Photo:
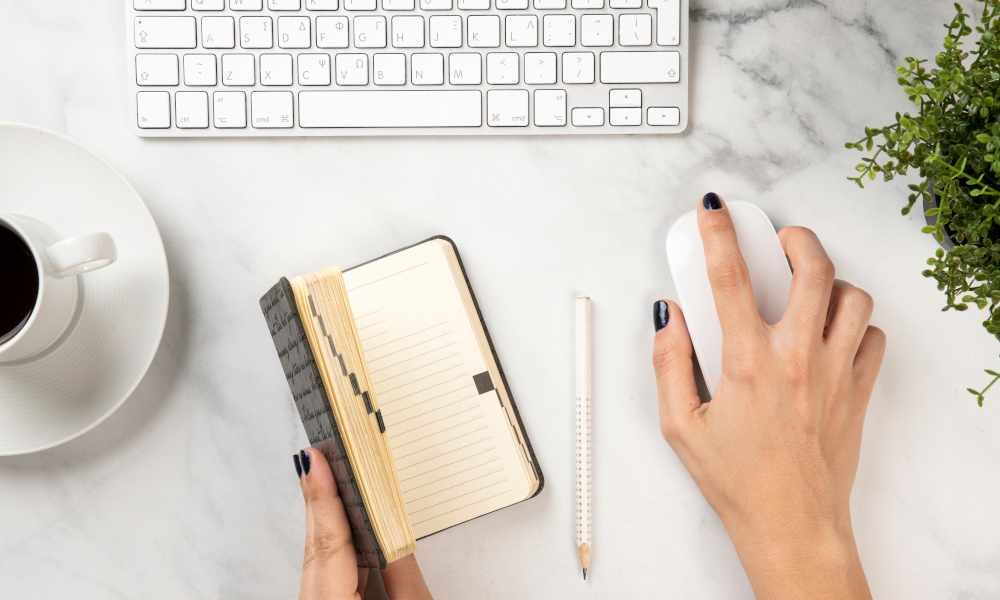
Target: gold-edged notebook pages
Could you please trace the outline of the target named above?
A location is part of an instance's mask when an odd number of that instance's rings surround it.
[[[414,540],[532,497],[541,487],[541,478],[453,245],[446,239],[435,238],[342,272],[331,267],[291,280],[295,302],[341,432],[342,440],[378,541],[388,563],[413,551]]]
[[[367,370],[341,272],[333,267],[317,271],[292,279],[291,285],[299,315],[303,315],[302,322],[333,410],[349,460],[355,472],[358,486],[376,537],[387,562],[392,562],[414,552],[415,538],[407,518],[405,508],[388,441],[377,418],[378,407]],[[366,398],[372,407],[365,406]]]

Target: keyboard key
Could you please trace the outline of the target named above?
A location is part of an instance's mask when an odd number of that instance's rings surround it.
[[[278,17],[278,33],[279,47],[284,48],[295,48],[303,49],[311,47],[311,21],[310,17],[287,16],[289,17]]]
[[[534,93],[534,124],[537,126],[565,126],[566,122],[566,94],[565,90],[536,90]]]
[[[462,16],[433,16],[429,18],[430,26],[430,46],[437,48],[458,48],[462,46]]]
[[[262,0],[230,0],[230,9],[233,11],[258,11],[262,10],[263,6]]]
[[[556,53],[526,53],[524,56],[524,79],[527,84],[556,84]]]
[[[419,7],[423,10],[451,10],[453,5],[452,0],[419,0]]]
[[[267,0],[267,9],[274,11],[297,11],[301,9],[301,0]]]
[[[489,10],[490,6],[490,0],[458,0],[458,8],[461,10]]]
[[[582,107],[578,108],[574,108],[572,112],[572,124],[577,127],[600,126],[604,125],[604,112],[603,108],[593,108]]]
[[[538,45],[538,17],[535,15],[514,15],[506,17],[505,21],[506,31],[506,45],[509,47],[534,47]]]
[[[595,79],[594,72],[595,61],[594,54],[589,52],[572,53],[568,52],[563,54],[563,83],[574,84],[594,83]]]
[[[610,122],[611,126],[637,126],[641,124],[641,108],[610,108]]]
[[[550,47],[570,47],[576,44],[575,37],[576,29],[574,15],[545,15],[543,19],[543,45]]]
[[[273,40],[272,17],[255,17],[240,17],[240,47],[246,49],[273,48]]]
[[[449,55],[449,82],[453,85],[478,85],[482,83],[481,64],[481,55],[477,53],[453,53]]]
[[[444,59],[443,54],[437,53],[415,53],[411,55],[411,82],[415,85],[440,85],[444,83]]]
[[[610,0],[609,5],[611,8],[624,9],[633,9],[642,8],[642,0]],[[652,8],[652,5],[649,6]]]
[[[649,4],[650,8],[656,8],[657,14],[657,44],[663,46],[675,46],[679,45],[680,33],[680,0],[650,0]]]
[[[175,86],[179,84],[179,62],[176,54],[137,54],[135,58],[136,64],[136,81],[139,86]]]
[[[647,112],[647,124],[655,126],[676,126],[680,124],[680,110],[676,107],[650,107]]]
[[[190,86],[212,86],[217,85],[217,73],[216,64],[217,62],[215,54],[186,54],[184,57],[184,77],[185,85]]]
[[[583,15],[581,18],[581,45],[586,46],[596,47],[605,46],[611,46],[613,43],[613,15],[605,14],[607,15]]]
[[[406,54],[375,54],[373,58],[374,85],[404,85],[406,81]]]
[[[623,46],[647,46],[651,45],[652,37],[652,17],[648,14],[624,14],[619,17],[619,44]]]
[[[493,85],[502,85],[507,84],[511,85],[519,83],[519,76],[518,63],[519,55],[516,53],[487,53],[487,83]]]
[[[616,89],[610,91],[610,108],[622,108],[641,107],[642,103],[642,93],[640,89]]]
[[[298,76],[299,84],[303,86],[330,85],[331,81],[330,69],[331,67],[331,60],[329,54],[298,54]]]
[[[137,92],[137,107],[138,127],[145,129],[170,128],[170,93],[165,91]]]
[[[522,10],[528,8],[528,0],[496,0],[496,8],[499,10]]]
[[[487,95],[487,105],[488,125],[492,127],[526,127],[528,123],[528,103],[529,95],[527,90],[488,90]]]
[[[469,47],[478,48],[482,47],[489,48],[499,47],[500,43],[500,16],[492,15],[487,16],[469,16],[467,20],[468,30],[468,34],[467,43]]]
[[[680,54],[675,51],[636,51],[616,52],[606,51],[601,53],[601,83],[674,83],[679,81],[679,68]]]
[[[306,10],[315,11],[333,11],[339,8],[338,0],[305,0]]]
[[[146,49],[195,48],[197,44],[195,17],[167,16],[146,17],[135,17],[135,48]]]
[[[599,9],[604,8],[604,0],[572,0],[571,4],[573,9]]]
[[[392,46],[398,48],[420,48],[424,46],[424,17],[420,16],[394,16],[391,21],[392,27]]]
[[[349,32],[348,17],[344,16],[316,17],[317,41],[317,47],[322,48],[347,48],[349,45]]]
[[[254,54],[222,54],[223,85],[228,86],[251,86],[255,84],[254,58]]]
[[[353,18],[354,24],[354,46],[358,48],[385,48],[387,45],[387,33],[386,20],[384,16],[358,16]]]
[[[537,10],[564,10],[566,7],[566,0],[534,0],[533,6]]]
[[[176,123],[178,128],[187,129],[204,129],[209,127],[208,93],[199,91],[180,91],[175,94]]]
[[[482,125],[482,104],[481,93],[477,90],[451,90],[429,91],[399,90],[359,90],[355,91],[304,91],[299,93],[299,125],[304,128],[339,127],[478,127]]]
[[[201,18],[202,24],[202,46],[207,49],[213,49],[217,48],[230,49],[235,47],[235,25],[233,17],[225,17],[207,16]]]
[[[186,8],[186,0],[134,0],[133,5],[136,11],[159,10],[164,10],[169,11],[174,10],[181,11]]]
[[[368,85],[368,54],[362,54],[344,53],[336,55],[336,83],[339,85]]]
[[[415,7],[415,0],[382,0],[383,6],[383,10],[388,11],[412,11]]]
[[[293,93],[289,91],[253,91],[251,95],[251,123],[254,128],[291,128],[293,124]]]
[[[293,84],[293,69],[292,64],[293,62],[291,54],[261,54],[259,59],[260,71],[260,82],[262,86],[288,86]]]
[[[377,9],[376,0],[344,0],[344,9],[348,11],[373,11]]]
[[[225,7],[225,0],[191,0],[191,4],[192,10],[199,11],[222,11]]]
[[[246,128],[246,101],[244,92],[218,92],[213,92],[214,116],[214,126],[217,128]]]

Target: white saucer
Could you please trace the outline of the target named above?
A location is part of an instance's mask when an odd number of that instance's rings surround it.
[[[46,222],[65,237],[101,231],[111,234],[118,248],[119,260],[106,268],[79,277],[81,294],[77,314],[69,329],[56,344],[39,355],[22,361],[0,364],[0,456],[34,452],[58,445],[89,431],[116,410],[139,384],[155,354],[165,326],[169,294],[167,263],[159,232],[145,204],[132,186],[110,163],[71,139],[49,131],[25,125],[0,123],[0,213],[20,214]]]

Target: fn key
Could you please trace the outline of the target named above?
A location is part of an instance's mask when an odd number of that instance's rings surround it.
[[[289,91],[253,91],[251,95],[251,125],[255,128],[293,128],[293,93]]]

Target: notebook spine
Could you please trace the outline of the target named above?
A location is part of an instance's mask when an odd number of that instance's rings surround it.
[[[368,511],[364,504],[354,470],[348,459],[339,428],[297,308],[291,286],[287,278],[283,278],[261,298],[260,303],[297,409],[311,445],[321,451],[330,463],[340,496],[345,506],[351,528],[359,567],[384,569],[387,563],[374,531]]]

